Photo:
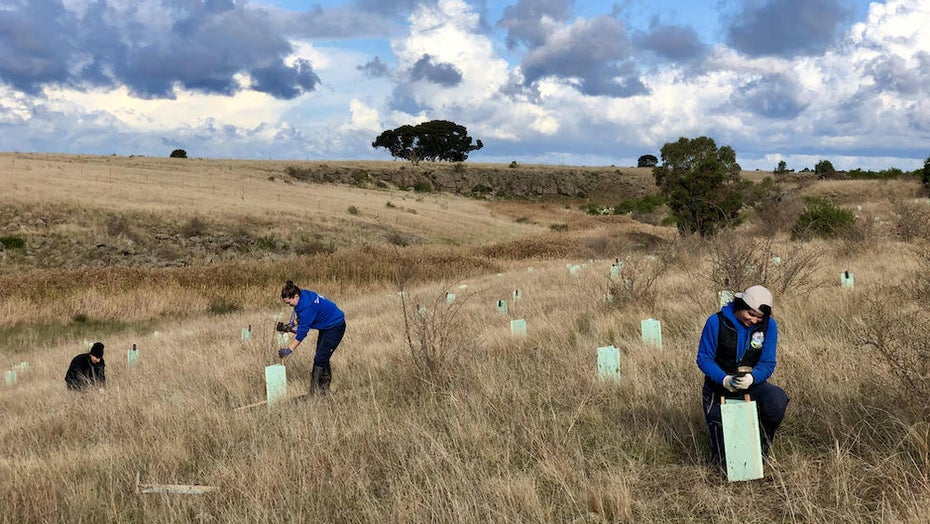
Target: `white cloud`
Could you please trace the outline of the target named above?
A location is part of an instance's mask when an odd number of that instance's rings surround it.
[[[369,106],[363,102],[357,99],[350,100],[349,108],[352,116],[350,123],[344,126],[344,129],[366,130],[377,131],[381,129],[381,124],[378,110]]]
[[[391,42],[400,70],[408,70],[427,53],[437,63],[452,64],[462,75],[462,81],[456,86],[449,88],[426,82],[416,82],[414,92],[419,102],[434,108],[440,109],[452,105],[466,107],[479,105],[497,95],[509,75],[507,63],[496,55],[492,42],[478,31],[479,17],[468,4],[461,0],[441,0],[434,6],[423,4],[410,16],[410,32],[407,37]]]

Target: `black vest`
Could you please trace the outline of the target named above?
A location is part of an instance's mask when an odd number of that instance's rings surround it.
[[[714,359],[727,375],[736,375],[739,366],[756,366],[761,356],[762,348],[753,348],[751,344],[748,345],[741,361],[737,361],[737,339],[738,331],[729,319],[720,310],[717,314],[719,324],[717,345]],[[750,334],[750,339],[754,333],[767,331],[769,320],[767,315],[763,320],[754,326]],[[705,377],[705,382],[719,394],[728,393],[724,387],[720,384],[713,383],[709,377]]]

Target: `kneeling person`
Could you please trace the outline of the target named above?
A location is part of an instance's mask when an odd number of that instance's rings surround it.
[[[103,358],[104,350],[104,345],[100,342],[95,342],[88,353],[83,353],[78,355],[73,358],[66,373],[65,380],[67,386],[69,390],[81,391],[86,389],[91,386],[101,387],[105,386],[106,379],[105,374],[105,363]]]

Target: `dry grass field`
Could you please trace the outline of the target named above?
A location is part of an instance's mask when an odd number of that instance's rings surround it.
[[[754,215],[734,232],[711,239],[679,238],[673,228],[637,222],[628,216],[588,216],[571,200],[488,200],[384,188],[301,182],[287,178],[289,163],[0,154],[0,238],[24,240],[23,247],[6,246],[0,259],[0,366],[29,362],[15,384],[0,387],[0,522],[922,522],[930,508],[930,430],[925,396],[930,392],[930,325],[925,297],[930,288],[930,253],[926,234],[901,238],[902,221],[924,220],[930,207],[910,182],[815,181],[783,188],[790,197],[824,196],[861,214],[855,239],[790,241],[784,230],[762,237],[763,214]],[[762,480],[730,484],[709,462],[695,351],[704,320],[716,310],[721,268],[732,253],[748,255],[759,266],[731,278],[761,279],[776,292],[774,312],[780,326],[779,363],[773,379],[792,399]],[[347,312],[348,334],[333,359],[332,396],[238,410],[264,398],[264,366],[276,363],[275,318],[290,313],[276,297],[286,279],[330,296]],[[106,343],[107,388],[78,395],[64,389],[63,374],[86,340]],[[287,361],[288,395],[297,396],[308,388],[313,348],[302,347]],[[616,384],[596,378],[596,349],[610,343],[621,349],[621,380]],[[218,490],[202,495],[135,493],[137,474],[143,483],[215,486]],[[642,344],[639,322],[650,317],[662,321],[662,350]],[[129,368],[125,352],[134,343],[140,350],[139,366]],[[526,336],[511,335],[512,319],[526,320]],[[619,282],[608,271],[617,258],[625,262]],[[842,271],[854,274],[854,288],[840,287]],[[400,169],[399,162],[350,169]],[[255,335],[244,342],[239,333],[250,324]],[[507,314],[496,311],[497,300],[508,300]]]

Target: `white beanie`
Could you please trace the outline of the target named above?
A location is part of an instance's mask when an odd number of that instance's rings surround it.
[[[740,298],[751,308],[756,311],[761,312],[761,306],[767,306],[771,309],[773,298],[771,292],[766,288],[760,285],[756,285],[748,288],[743,292],[734,294],[736,298]]]

